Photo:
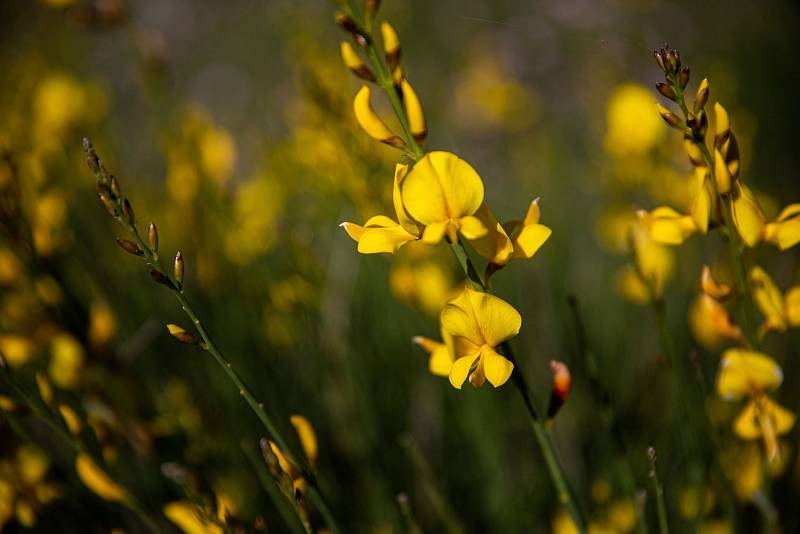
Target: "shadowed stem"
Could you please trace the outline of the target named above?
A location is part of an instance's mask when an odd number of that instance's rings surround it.
[[[669,534],[669,529],[667,519],[666,507],[663,496],[663,488],[658,478],[656,460],[656,453],[654,447],[648,447],[647,454],[650,461],[650,468],[649,475],[651,479],[653,487],[653,492],[656,500],[659,529],[659,534]]]

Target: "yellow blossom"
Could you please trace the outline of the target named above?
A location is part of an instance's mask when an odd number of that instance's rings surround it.
[[[653,240],[658,243],[669,245],[680,245],[693,233],[698,230],[693,217],[690,215],[683,215],[671,208],[666,206],[661,206],[649,213],[643,210],[639,211],[638,214],[644,225],[648,230]]]
[[[402,203],[408,214],[416,221],[425,226],[421,239],[428,244],[437,244],[446,234],[451,241],[456,241],[458,231],[468,239],[476,239],[486,234],[489,229],[474,215],[483,202],[484,189],[481,178],[469,164],[452,153],[438,151],[426,154],[410,171],[403,182],[401,188]]]
[[[731,205],[733,222],[739,234],[744,242],[750,247],[755,246],[762,237],[766,223],[766,219],[759,203],[750,189],[739,181],[735,181],[732,191],[732,201]]]
[[[729,349],[723,353],[719,366],[716,386],[718,394],[729,400],[736,400],[746,396],[752,396],[762,393],[771,391],[779,387],[783,380],[783,372],[776,362],[770,357],[760,352],[738,348]]]
[[[29,360],[33,353],[34,348],[32,342],[23,336],[13,335],[0,335],[0,351],[5,357],[5,359],[11,367],[19,367]]]
[[[540,223],[541,214],[539,206],[539,199],[537,198],[530,203],[527,213],[522,221],[510,221],[503,226],[511,239],[513,246],[512,259],[528,259],[532,257],[547,240],[553,232],[550,228]]]
[[[318,458],[318,444],[315,432],[308,419],[300,415],[291,415],[290,421],[297,433],[304,453],[310,464],[314,465]]]
[[[800,204],[794,203],[784,208],[775,220],[767,224],[764,229],[764,240],[771,242],[778,246],[781,250],[785,250],[794,246],[800,241]]]
[[[449,302],[442,312],[441,319],[442,328],[453,337],[454,357],[455,357],[449,377],[451,384],[459,390],[468,376],[472,385],[481,386],[486,379],[495,387],[502,385],[509,379],[514,367],[513,363],[494,350],[500,343],[517,335],[521,326],[521,316],[510,304],[495,296],[465,287],[464,291],[455,299]]]
[[[402,202],[400,194],[402,185],[407,178],[408,170],[407,165],[396,164],[393,192],[393,201],[398,222],[384,215],[372,216],[363,226],[348,222],[340,224],[352,239],[358,243],[358,251],[363,254],[382,253],[394,253],[406,243],[419,239],[420,231],[417,225],[408,214]]]
[[[704,294],[716,300],[723,300],[729,297],[732,293],[732,287],[724,282],[720,282],[713,278],[710,267],[708,265],[704,265],[701,276],[701,287]]]
[[[511,239],[503,226],[497,220],[487,205],[483,203],[475,214],[475,215],[487,229],[486,233],[477,239],[471,241],[473,248],[480,254],[489,260],[493,265],[505,265],[510,259],[514,251],[514,246]]]
[[[59,334],[52,340],[51,347],[51,359],[48,371],[53,381],[57,386],[67,389],[73,388],[77,385],[81,375],[81,370],[83,366],[84,354],[83,348],[77,340],[68,334]]]
[[[124,502],[128,500],[127,492],[98,466],[90,456],[84,453],[80,453],[76,458],[75,466],[78,476],[86,487],[105,500],[116,502]]]
[[[718,348],[727,340],[739,341],[743,338],[741,330],[733,321],[729,313],[718,301],[706,294],[702,294],[690,305],[689,316],[690,327],[694,336],[702,345],[711,350]]]
[[[664,134],[664,129],[658,116],[652,113],[653,98],[650,90],[640,85],[631,83],[626,83],[617,87],[609,99],[607,111],[607,128],[604,142],[606,150],[613,155],[620,156],[642,154],[653,148],[662,138]]]
[[[707,233],[709,221],[713,204],[713,195],[707,169],[703,167],[695,167],[694,172],[693,194],[689,214],[692,217],[696,230],[703,234]]]
[[[164,506],[163,511],[164,515],[182,531],[186,534],[222,534],[223,530],[220,526],[208,520],[204,515],[200,507],[193,503],[186,501],[173,501]]]

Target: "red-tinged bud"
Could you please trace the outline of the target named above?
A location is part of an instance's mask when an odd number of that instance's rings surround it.
[[[155,224],[151,222],[148,227],[148,240],[150,248],[153,252],[157,252],[159,240],[157,228]]]
[[[138,245],[131,241],[123,238],[118,238],[116,241],[119,246],[124,250],[129,253],[138,256],[143,256],[143,252]]]
[[[198,340],[196,335],[186,330],[180,326],[175,324],[166,324],[167,328],[170,334],[181,343],[190,344],[196,344]]]
[[[571,374],[568,367],[562,362],[554,360],[550,362],[550,366],[553,373],[553,380],[550,400],[547,412],[547,419],[552,420],[566,401],[571,389]]]
[[[674,101],[677,97],[676,93],[671,86],[663,82],[659,82],[655,84],[656,89],[665,97],[669,99]]]
[[[658,65],[661,70],[666,72],[665,52],[663,48],[654,50],[654,57]]]
[[[181,252],[177,252],[174,262],[174,277],[178,284],[182,284],[184,276],[184,261]]]
[[[135,225],[136,220],[135,217],[135,213],[128,199],[125,197],[123,204],[123,213],[126,219],[131,225]]]

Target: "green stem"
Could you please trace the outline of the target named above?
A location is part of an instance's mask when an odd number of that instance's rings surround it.
[[[315,505],[330,529],[332,534],[341,534],[341,530],[338,525],[317,485],[315,481],[309,481],[306,492],[309,498]]]
[[[656,500],[659,529],[660,534],[669,534],[669,529],[667,519],[666,507],[663,496],[663,489],[660,483],[657,473],[656,460],[656,456],[654,448],[650,447],[647,452],[651,463],[651,468],[649,474],[652,482],[654,495]]]

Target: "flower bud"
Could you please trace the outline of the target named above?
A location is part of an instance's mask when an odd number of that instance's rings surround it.
[[[109,178],[110,188],[115,197],[119,197],[121,196],[121,192],[119,184],[116,177],[112,174]]]
[[[112,217],[117,218],[119,215],[117,208],[108,195],[103,192],[99,193],[99,198],[101,202]]]
[[[198,340],[197,339],[196,335],[186,330],[180,326],[175,324],[166,324],[167,328],[170,334],[171,335],[180,342],[186,344],[196,344]]]
[[[126,197],[123,202],[123,213],[126,219],[131,225],[135,225],[135,213],[132,206]]]
[[[427,128],[425,119],[421,104],[417,95],[408,81],[404,79],[401,83],[401,89],[412,135],[418,141],[424,140],[427,134]]]
[[[715,120],[715,146],[720,147],[727,141],[730,134],[730,119],[727,110],[717,102],[714,104]]]
[[[151,222],[148,227],[148,242],[151,250],[155,253],[158,249],[158,244],[159,240],[157,228],[155,224]]]
[[[390,70],[394,70],[399,64],[401,59],[401,48],[398,35],[392,26],[387,22],[383,22],[380,27],[384,50],[386,61]]]
[[[704,108],[708,100],[709,94],[709,84],[707,78],[704,78],[698,87],[694,100],[693,109],[695,113]]]
[[[355,75],[360,78],[367,81],[374,82],[375,78],[371,71],[363,62],[350,43],[343,41],[340,46],[340,50],[343,61],[348,69]]]
[[[681,122],[680,118],[665,107],[660,104],[656,104],[656,109],[661,116],[669,126],[680,128]]]
[[[690,70],[687,66],[680,69],[678,76],[678,81],[681,89],[685,89],[687,85],[690,78]]]
[[[122,238],[118,238],[116,241],[119,246],[124,250],[129,253],[138,256],[143,256],[143,253],[139,246],[133,242],[127,239]]]
[[[696,167],[706,167],[706,162],[702,150],[696,141],[688,135],[684,137],[684,148],[692,164]]]
[[[665,97],[669,99],[674,101],[677,96],[675,92],[671,86],[663,82],[659,82],[655,84],[656,89]]]
[[[184,276],[184,261],[181,252],[178,252],[175,258],[173,271],[175,280],[180,284],[182,284]]]
[[[571,387],[571,374],[567,366],[563,362],[552,360],[550,366],[553,373],[553,379],[550,399],[547,411],[547,418],[548,422],[553,419],[565,402],[569,394]]]
[[[718,149],[715,149],[714,158],[714,173],[717,187],[717,191],[721,194],[726,194],[730,192],[733,179],[725,162],[724,158]]]
[[[371,105],[371,92],[369,87],[365,85],[357,93],[354,100],[354,113],[359,124],[366,133],[371,137],[392,146],[399,147],[405,146],[401,138],[394,134],[373,109]]]
[[[46,406],[52,406],[54,398],[54,391],[52,386],[46,375],[40,372],[36,372],[35,378],[40,397]]]
[[[176,288],[170,279],[163,273],[151,266],[150,265],[148,271],[152,279],[158,283],[163,285],[173,290],[176,290]]]

